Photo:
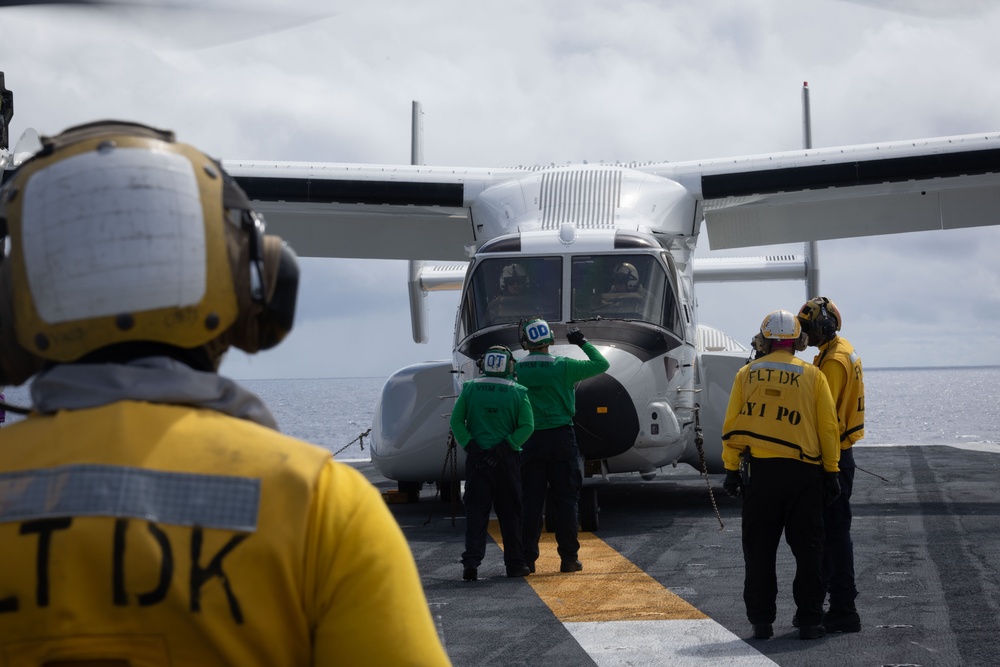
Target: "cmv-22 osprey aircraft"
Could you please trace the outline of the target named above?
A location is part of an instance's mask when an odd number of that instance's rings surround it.
[[[578,384],[575,425],[588,479],[581,498],[581,529],[598,528],[597,483],[618,472],[653,476],[659,468],[685,462],[707,473],[721,472],[721,427],[734,374],[747,361],[748,349],[723,332],[697,322],[695,287],[701,281],[781,279],[808,279],[810,255],[694,260],[694,250],[704,230],[714,250],[905,232],[991,225],[1000,223],[1000,134],[970,135],[673,163],[583,164],[522,169],[422,166],[418,106],[414,104],[413,165],[386,165],[222,160],[270,226],[303,256],[411,259],[409,288],[414,341],[425,342],[423,296],[431,290],[461,289],[452,360],[409,365],[390,376],[383,389],[372,430],[372,461],[379,471],[410,495],[427,482],[451,490],[464,473],[464,455],[449,437],[448,417],[463,383],[477,376],[477,358],[496,343],[519,351],[519,326],[530,318],[545,318],[556,336],[553,354],[582,357],[579,349],[565,342],[566,330],[579,326],[611,363],[608,372]],[[3,147],[0,158],[9,170],[28,152]]]

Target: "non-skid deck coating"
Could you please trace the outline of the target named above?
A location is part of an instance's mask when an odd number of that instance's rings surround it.
[[[722,475],[712,479],[724,526],[721,531],[703,479],[688,467],[678,467],[647,483],[637,476],[616,478],[600,490],[600,530],[581,534],[583,572],[561,574],[552,536],[545,534],[536,574],[523,579],[506,579],[500,546],[490,542],[478,582],[461,582],[464,521],[425,487],[420,503],[389,506],[404,530],[416,558],[430,604],[454,665],[747,665],[776,664],[784,666],[1000,665],[1000,446],[859,447],[855,455],[859,466],[853,500],[855,553],[862,631],[803,642],[791,626],[793,561],[786,545],[779,550],[779,591],[775,638],[752,641],[742,602],[743,563],[740,542],[739,502],[721,493]],[[365,463],[358,466],[381,489],[396,488]]]
[[[680,665],[774,665],[771,661],[640,569],[592,533],[581,533],[579,558],[587,564],[584,572],[560,573],[555,539],[552,534],[543,534],[535,574],[525,578],[534,591],[598,665],[627,665],[648,664],[649,656],[654,654],[661,664]],[[498,522],[493,520],[489,532],[502,548]]]

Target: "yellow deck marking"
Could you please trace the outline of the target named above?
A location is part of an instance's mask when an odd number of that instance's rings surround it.
[[[593,534],[581,532],[579,557],[585,566],[581,572],[561,573],[554,535],[543,533],[540,542],[540,556],[536,563],[536,572],[524,578],[598,667],[620,667],[643,664],[661,664],[673,667],[776,667],[775,663],[734,634],[660,584]],[[497,520],[491,520],[489,531],[494,540],[502,549],[502,539]]]
[[[580,546],[579,558],[584,564],[584,571],[572,573],[559,573],[560,559],[557,553],[555,537],[550,533],[543,533],[540,542],[540,555],[536,563],[536,573],[525,578],[537,594],[562,622],[580,622],[634,620],[691,620],[706,619],[706,615],[663,586],[592,533],[580,532],[579,536]],[[497,520],[490,520],[490,534],[502,549],[502,541]]]

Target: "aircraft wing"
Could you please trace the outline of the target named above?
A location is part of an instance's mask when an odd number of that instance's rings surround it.
[[[526,170],[313,163],[223,161],[224,169],[233,175],[265,218],[269,232],[278,234],[303,256],[323,257],[434,260],[452,261],[470,259],[465,247],[477,241],[470,212],[473,201],[486,187],[522,176]]]
[[[807,150],[699,161],[637,165],[629,167],[679,182],[694,195],[699,204],[696,217],[704,214],[711,248],[723,249],[926,230],[1000,224],[1000,133]],[[223,161],[224,168],[235,177],[268,221],[269,230],[283,237],[303,255],[312,256],[455,261],[468,259],[467,246],[482,242],[471,216],[471,205],[486,188],[527,175],[535,169],[504,169],[311,163]]]
[[[918,231],[1000,224],[1000,133],[832,148],[814,149],[748,157],[655,165],[641,170],[681,182],[700,200],[712,250]]]

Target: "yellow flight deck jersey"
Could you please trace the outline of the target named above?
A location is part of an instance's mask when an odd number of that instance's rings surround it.
[[[134,666],[197,665],[450,665],[438,638],[407,542],[377,490],[356,469],[334,462],[329,452],[255,423],[207,409],[124,400],[97,407],[35,415],[0,430],[0,665],[11,667],[66,660],[119,660]]]
[[[825,377],[818,368],[802,361],[786,350],[777,350],[746,365],[739,370],[734,381],[723,426],[723,461],[727,470],[738,470],[740,453],[749,446],[752,456],[759,458],[785,457],[823,466],[826,472],[839,472],[839,432],[836,409]]]
[[[864,437],[864,407],[865,400],[862,363],[859,356],[850,343],[838,336],[819,347],[820,353],[814,358],[814,364],[821,369],[828,381],[837,408],[840,427],[840,447],[845,450]]]

